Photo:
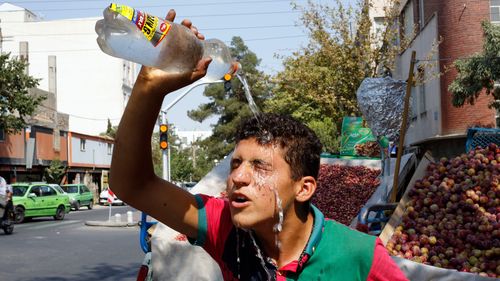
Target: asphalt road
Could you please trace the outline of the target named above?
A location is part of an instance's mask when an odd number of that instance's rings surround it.
[[[119,280],[130,281],[135,280],[144,255],[139,244],[139,227],[98,227],[85,225],[85,221],[108,221],[109,211],[108,207],[96,206],[92,211],[83,208],[79,211],[72,211],[61,221],[55,221],[52,217],[44,218],[35,218],[28,222],[16,224],[12,235],[6,235],[0,230],[0,280],[29,281],[56,281]],[[134,220],[139,219],[139,213],[127,206],[112,206],[112,215],[120,213],[123,221],[127,219],[126,211],[134,211]]]

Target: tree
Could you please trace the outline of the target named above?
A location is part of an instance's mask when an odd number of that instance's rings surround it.
[[[209,102],[201,105],[196,109],[188,112],[188,116],[195,121],[202,122],[209,117],[214,116],[220,116],[213,128],[213,134],[208,138],[199,143],[201,151],[206,152],[206,159],[208,171],[214,166],[214,160],[221,160],[233,150],[234,146],[234,137],[237,126],[241,120],[253,114],[249,106],[242,83],[237,79],[231,80],[232,90],[227,92],[221,84],[214,84],[206,87],[204,91],[204,95],[209,98]],[[248,48],[240,37],[233,37],[230,46],[230,50],[233,57],[238,58],[242,66],[243,74],[240,76],[245,77],[251,91],[251,95],[258,108],[263,108],[263,101],[269,96],[269,77],[257,69],[260,62],[255,53],[249,50]]]
[[[171,180],[180,182],[194,180],[195,176],[195,170],[193,166],[193,161],[191,157],[191,148],[183,148],[178,145],[180,143],[177,135],[172,130],[168,130],[168,141],[170,148],[170,156]],[[162,152],[159,146],[159,132],[154,132],[152,136],[152,140],[151,144],[152,148],[152,157],[155,174],[161,177],[163,169]],[[170,123],[169,127],[172,128]],[[198,181],[201,177],[197,179]]]
[[[333,7],[309,2],[308,7],[294,7],[302,11],[301,21],[309,34],[309,41],[308,45],[284,59],[284,70],[275,75],[272,80],[275,84],[274,94],[266,103],[266,110],[291,115],[313,128],[319,136],[327,151],[334,152],[338,146],[339,129],[343,116],[360,115],[357,104],[356,92],[363,80],[368,77],[374,77],[386,71],[394,71],[396,54],[403,48],[411,38],[402,41],[401,45],[391,43],[396,41],[398,34],[394,21],[397,14],[395,7],[386,10],[386,20],[383,32],[371,32],[372,25],[369,16],[370,0],[358,1],[355,7],[345,8],[340,0],[336,0]],[[397,0],[392,4],[398,4]]]
[[[114,139],[116,136],[117,126],[113,126],[111,123],[110,119],[108,117],[107,124],[107,128],[106,132],[100,133],[100,136],[106,136],[110,137]]]
[[[494,25],[485,20],[482,24],[485,40],[483,46],[483,51],[468,58],[455,60],[454,65],[458,73],[454,81],[450,84],[448,89],[452,94],[452,104],[456,107],[460,107],[467,103],[473,105],[481,93],[485,90],[487,95],[492,94],[493,100],[489,105],[490,108],[494,108],[500,111],[500,87],[495,87],[495,80],[497,83],[500,79],[500,26]]]
[[[52,183],[59,184],[61,181],[66,172],[66,168],[63,164],[59,159],[54,159],[53,161],[52,159],[50,166],[44,169],[44,177],[46,182],[47,180],[47,183]]]
[[[37,97],[30,95],[28,90],[37,86],[40,79],[35,79],[24,72],[27,66],[27,62],[14,58],[10,58],[10,54],[0,54],[0,127],[10,134],[15,134],[27,126],[25,118],[32,115],[36,109],[46,97],[41,95]]]

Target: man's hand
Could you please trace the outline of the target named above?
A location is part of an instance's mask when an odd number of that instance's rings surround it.
[[[166,94],[191,84],[196,81],[205,76],[208,66],[211,61],[211,58],[202,58],[191,72],[181,73],[168,73],[155,68],[144,66],[141,69],[136,83],[142,83],[142,85],[148,92],[156,94],[158,93],[162,94]],[[205,38],[192,23],[190,20],[185,19],[180,23],[192,31],[199,40],[204,40]],[[172,9],[167,13],[166,20],[173,22],[177,13]]]

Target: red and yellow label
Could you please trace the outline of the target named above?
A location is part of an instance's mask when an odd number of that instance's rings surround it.
[[[149,41],[156,47],[165,37],[168,33],[172,24],[155,16],[153,16],[138,10],[136,10],[128,6],[112,3],[109,8],[109,9],[123,16],[129,20],[137,26],[142,32],[147,39]]]

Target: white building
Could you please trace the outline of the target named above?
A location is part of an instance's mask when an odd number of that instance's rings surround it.
[[[212,135],[212,131],[185,131],[175,130],[175,134],[179,137],[181,143],[180,144],[183,148],[191,146],[192,143],[207,138]]]
[[[29,64],[28,74],[40,80],[38,88],[56,94],[58,112],[69,114],[69,130],[75,132],[91,135],[96,135],[106,131],[108,117],[113,125],[117,125],[121,117],[137,73],[137,65],[129,62],[106,55],[101,51],[96,42],[97,35],[94,30],[95,23],[100,18],[88,18],[46,21],[41,20],[33,13],[23,8],[8,3],[0,4],[0,52],[7,53],[28,60]]]

